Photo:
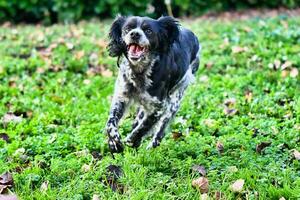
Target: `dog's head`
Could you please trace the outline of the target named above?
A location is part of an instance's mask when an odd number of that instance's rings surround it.
[[[126,55],[132,65],[137,65],[141,62],[143,62],[155,53],[159,53],[167,51],[175,40],[178,38],[179,32],[178,22],[173,18],[168,16],[159,18],[157,20],[146,17],[127,17],[119,16],[113,23],[111,27],[109,35],[110,41],[108,48],[110,56],[116,57],[122,55],[122,54]]]

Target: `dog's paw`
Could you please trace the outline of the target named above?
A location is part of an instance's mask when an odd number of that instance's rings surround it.
[[[141,142],[141,140],[137,139],[136,140],[132,140],[132,138],[131,137],[127,137],[124,141],[125,144],[130,147],[134,148],[138,148],[140,146]]]
[[[121,138],[114,137],[116,138],[109,138],[108,140],[108,144],[111,152],[114,153],[119,153],[123,152],[124,148],[122,143],[120,139]]]
[[[146,148],[146,150],[150,150],[159,146],[160,144],[161,143],[157,140],[154,140],[150,142]]]

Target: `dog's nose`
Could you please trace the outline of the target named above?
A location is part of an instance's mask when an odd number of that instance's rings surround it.
[[[131,38],[135,40],[136,40],[140,38],[140,34],[141,33],[134,31],[130,33]]]

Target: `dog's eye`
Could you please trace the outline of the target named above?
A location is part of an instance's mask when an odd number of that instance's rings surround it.
[[[152,34],[152,30],[151,29],[147,29],[144,31],[148,34]]]
[[[127,26],[124,30],[124,33],[128,34],[127,33],[129,32],[129,28]]]

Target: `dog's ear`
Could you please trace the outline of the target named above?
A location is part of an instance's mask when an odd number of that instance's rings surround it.
[[[159,24],[162,29],[162,31],[161,33],[163,38],[162,39],[167,41],[169,47],[174,41],[178,39],[179,35],[179,24],[177,20],[172,17],[168,16],[163,16],[158,19]]]
[[[122,32],[122,28],[126,20],[126,17],[121,16],[117,16],[112,25],[110,29],[109,36],[110,41],[108,45],[108,47],[109,55],[113,57],[121,56],[126,50],[126,46],[121,36]]]

